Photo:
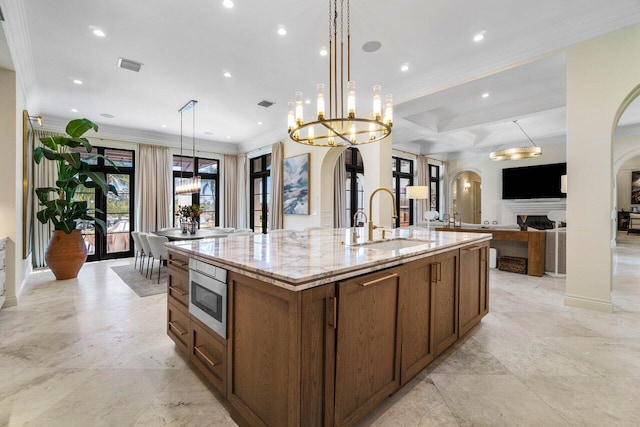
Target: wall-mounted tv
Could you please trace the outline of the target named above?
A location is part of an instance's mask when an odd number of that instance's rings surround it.
[[[549,164],[525,167],[513,168],[506,168],[502,170],[502,199],[526,199],[549,198],[565,198],[567,195],[561,192],[561,176],[566,174],[566,163],[557,163],[555,164]]]

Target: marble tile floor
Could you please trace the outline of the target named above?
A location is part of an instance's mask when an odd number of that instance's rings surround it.
[[[563,307],[564,279],[547,277],[538,278],[491,270],[490,312],[477,327],[358,424],[364,426],[635,426],[640,416],[640,321],[640,235],[637,243],[623,238],[615,251],[613,300],[615,308],[612,314]],[[50,272],[33,273],[17,307],[0,310],[0,426],[235,426],[226,409],[176,353],[172,341],[165,335],[166,294],[140,298],[124,284],[109,267],[132,262],[122,260],[86,264],[77,280],[55,282]]]

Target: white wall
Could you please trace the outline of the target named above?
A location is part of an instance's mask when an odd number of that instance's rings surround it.
[[[452,185],[457,177],[465,171],[471,171],[476,173],[480,176],[482,185],[482,222],[487,221],[491,222],[496,221],[503,224],[516,224],[516,214],[506,207],[506,203],[515,203],[511,201],[505,203],[502,199],[502,168],[522,167],[545,164],[561,163],[566,161],[566,144],[551,144],[543,147],[543,152],[542,156],[535,158],[510,161],[492,161],[487,154],[479,155],[477,153],[452,156],[448,163],[448,174],[449,180],[444,187],[447,194],[447,200],[451,200]],[[451,201],[442,213],[452,213]],[[460,188],[457,193],[460,194]]]
[[[615,202],[613,194],[613,134],[625,105],[629,104],[638,93],[640,81],[640,25],[635,25],[567,48],[567,135],[568,185],[567,213],[568,219],[567,242],[567,275],[565,305],[611,311],[612,253],[614,222],[612,208]]]
[[[23,219],[22,198],[22,113],[25,103],[14,71],[0,69],[0,146],[3,154],[0,158],[0,174],[3,184],[0,189],[0,237],[8,237],[6,259],[6,278],[5,307],[15,305],[28,270],[29,261],[22,259],[22,223]]]

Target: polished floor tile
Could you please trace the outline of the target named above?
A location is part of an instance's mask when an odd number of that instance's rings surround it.
[[[617,426],[636,425],[640,415],[640,389],[640,237],[636,241],[624,238],[614,252],[613,314],[564,307],[564,279],[545,276],[540,278],[491,270],[490,315],[406,385],[359,422],[358,426]],[[77,280],[55,281],[49,271],[32,273],[17,307],[0,310],[0,426],[235,426],[227,409],[176,352],[172,341],[166,335],[166,294],[140,298],[124,284],[109,267],[132,262],[123,260],[85,264]]]

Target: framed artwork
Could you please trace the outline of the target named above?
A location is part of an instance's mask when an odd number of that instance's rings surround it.
[[[309,215],[309,153],[284,159],[283,166],[283,214]]]
[[[631,204],[640,204],[640,171],[633,171],[631,177],[632,181],[631,184]]]
[[[23,211],[22,234],[22,256],[24,260],[30,255],[32,250],[33,214],[34,194],[33,187],[33,162],[34,136],[33,127],[27,110],[23,110],[23,188],[22,205]]]

